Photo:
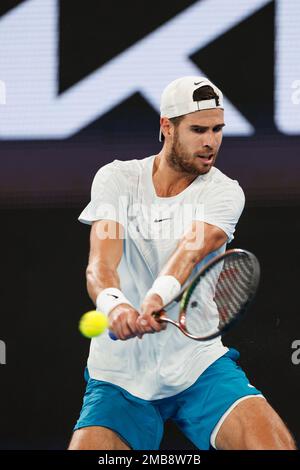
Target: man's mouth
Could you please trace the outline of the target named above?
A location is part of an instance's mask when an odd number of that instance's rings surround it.
[[[210,155],[198,155],[199,159],[200,157],[204,163],[209,163],[211,162],[213,158],[213,154],[208,154]]]

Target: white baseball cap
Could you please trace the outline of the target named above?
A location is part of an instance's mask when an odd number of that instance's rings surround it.
[[[202,110],[217,108],[224,109],[223,104],[223,93],[210,81],[207,78],[199,76],[186,76],[172,81],[164,90],[161,97],[161,104],[160,109],[161,113],[161,117],[166,117],[171,118],[180,116]],[[208,99],[199,101],[196,100],[194,95],[195,91],[204,86],[209,86],[213,89],[217,96],[217,98]],[[160,130],[159,140],[162,141],[162,134]]]

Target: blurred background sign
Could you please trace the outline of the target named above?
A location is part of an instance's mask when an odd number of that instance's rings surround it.
[[[92,176],[100,166],[114,159],[141,158],[158,151],[159,106],[162,89],[173,79],[186,75],[205,75],[221,88],[225,96],[225,144],[219,158],[219,167],[230,175],[238,175],[249,199],[254,201],[299,199],[300,189],[296,176],[300,170],[298,151],[300,140],[300,2],[296,0],[256,0],[234,1],[212,0],[191,1],[183,0],[157,6],[154,1],[144,5],[137,1],[121,2],[117,5],[93,0],[84,5],[80,2],[61,2],[54,0],[5,1],[0,8],[0,77],[2,102],[6,94],[6,105],[0,107],[0,167],[1,205],[78,203],[87,197]]]

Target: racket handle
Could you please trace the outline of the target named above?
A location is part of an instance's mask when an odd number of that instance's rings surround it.
[[[118,340],[118,339],[111,330],[110,332],[109,330],[109,336],[112,340],[116,341],[114,340]]]

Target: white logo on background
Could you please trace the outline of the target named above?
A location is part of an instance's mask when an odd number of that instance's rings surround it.
[[[0,80],[0,105],[5,105],[6,103],[6,87],[4,82]]]
[[[212,42],[272,1],[270,0],[249,0],[232,4],[219,0],[206,0],[198,1],[86,77],[58,96],[58,0],[27,0],[1,17],[0,22],[0,64],[1,78],[9,85],[10,95],[4,112],[0,113],[0,139],[63,139],[72,136],[138,91],[158,112],[161,92],[168,83],[179,76],[190,75],[205,75],[190,59],[191,55]],[[276,0],[275,83],[275,120],[279,131],[289,134],[300,134],[300,111],[291,101],[290,82],[300,75],[299,47],[300,41],[300,1]],[[226,122],[225,135],[252,135],[254,128],[225,96]],[[297,101],[299,96],[297,89],[293,98]],[[293,42],[287,39],[293,36]],[[253,78],[258,78],[253,71]]]
[[[295,90],[292,94],[292,103],[296,105],[299,105],[300,103],[300,80],[295,80],[292,84],[292,89],[296,89]]]
[[[5,111],[5,116],[0,115],[0,137],[7,139],[67,138],[78,132],[136,92],[140,92],[158,112],[161,92],[165,85],[179,76],[188,75],[205,75],[189,58],[193,53],[210,43],[270,2],[272,0],[254,0],[235,3],[234,8],[224,7],[224,0],[203,0],[197,2],[85,78],[60,95],[57,94],[58,86],[58,2],[54,0],[28,0],[2,17],[0,21],[0,71],[10,88],[10,99]],[[225,98],[226,116],[228,124],[226,128],[227,135],[251,135],[254,131],[251,125],[229,100]]]
[[[294,92],[291,101],[291,84],[293,81],[297,89],[299,85],[300,71],[299,48],[300,46],[300,4],[299,0],[276,0],[275,7],[276,5],[275,28],[276,33],[275,40],[275,52],[276,56],[275,65],[275,94],[274,98],[275,106],[275,122],[279,130],[283,133],[293,135],[300,134],[300,116],[299,107],[295,106],[300,98],[299,89]]]

